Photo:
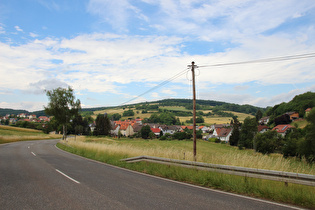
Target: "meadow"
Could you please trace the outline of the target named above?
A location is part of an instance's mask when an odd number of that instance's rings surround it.
[[[280,182],[243,177],[185,168],[174,166],[162,165],[154,163],[141,162],[137,163],[126,163],[120,159],[144,155],[184,160],[193,160],[193,145],[192,141],[168,141],[133,139],[123,138],[119,139],[106,137],[86,137],[82,136],[78,138],[69,138],[68,141],[58,145],[63,149],[76,154],[114,165],[154,175],[198,185],[266,199],[281,202],[288,203],[309,208],[315,208],[315,187],[306,186],[291,184],[286,185]],[[220,144],[199,140],[197,143],[197,161],[201,162],[256,168],[310,174],[315,175],[314,166],[306,163],[304,160],[290,159],[285,159],[279,155],[263,155],[250,150],[239,150],[235,147],[224,144]]]
[[[250,150],[240,150],[227,144],[223,144],[199,140],[197,142],[197,161],[201,162],[254,168],[301,173],[310,174],[315,175],[315,169],[313,165],[305,163],[306,161],[293,158],[285,158],[280,154],[274,154],[266,155]],[[193,161],[193,141],[181,141],[177,140],[167,141],[161,141],[156,139],[152,140],[135,139],[125,138],[95,137],[88,137],[82,136],[76,138],[76,141],[70,139],[67,143],[72,146],[84,148],[95,149],[102,152],[121,154],[131,157],[143,155],[176,159]]]
[[[51,134],[45,134],[41,131],[37,130],[24,128],[14,127],[10,126],[0,125],[0,144],[5,143],[9,143],[18,141],[37,140],[46,139],[61,138],[61,135]]]

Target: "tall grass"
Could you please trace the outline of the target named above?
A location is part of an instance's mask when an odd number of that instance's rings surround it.
[[[197,161],[201,162],[217,164],[239,166],[244,167],[291,172],[298,173],[312,174],[315,175],[315,170],[314,165],[308,164],[303,160],[298,160],[294,158],[285,159],[280,155],[275,154],[269,155],[263,155],[260,153],[256,153],[252,150],[239,150],[238,148],[223,144],[218,144],[210,142],[198,141],[197,144]],[[74,147],[92,149],[101,152],[106,152],[116,154],[123,154],[129,157],[144,155],[176,159],[183,159],[193,161],[193,146],[192,141],[165,141],[153,140],[125,139],[115,140],[107,138],[91,138],[81,137],[81,139],[77,139],[77,141],[69,140],[68,144]]]
[[[58,146],[73,153],[121,167],[175,180],[212,188],[221,189],[227,191],[260,198],[297,205],[309,208],[315,208],[315,188],[313,187],[291,184],[287,186],[283,183],[279,182],[245,177],[236,176],[192,169],[176,166],[162,165],[154,163],[141,162],[135,163],[128,163],[119,160],[124,158],[141,155],[148,155],[179,159],[183,159],[183,153],[185,150],[185,159],[193,159],[191,152],[186,152],[186,148],[190,148],[191,142],[179,141],[170,142],[135,140],[114,140],[106,138],[88,138],[87,141],[84,137],[73,140],[69,140],[63,144],[59,144]],[[219,150],[220,145],[210,144],[220,153],[225,153]],[[198,158],[202,158],[207,157],[207,154],[199,153]],[[228,151],[225,147],[225,145],[221,145],[224,151]],[[240,151],[241,154],[247,152]],[[249,158],[247,162],[252,161]],[[246,159],[242,158],[242,162]],[[202,145],[199,141],[199,146]]]

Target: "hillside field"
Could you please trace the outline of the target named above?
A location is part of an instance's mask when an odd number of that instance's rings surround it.
[[[137,110],[134,108],[126,108],[124,109],[120,107],[116,107],[118,108],[110,108],[102,110],[96,111],[94,111],[94,115],[91,117],[96,118],[97,114],[102,114],[106,113],[110,115],[113,114],[117,113],[121,115],[122,116],[121,120],[125,120],[129,118],[131,117],[123,117],[123,112],[130,109],[134,111],[135,115],[131,118],[139,118],[143,119],[148,118],[154,113],[156,113],[159,111],[155,110],[151,110],[147,113],[141,114],[142,110]],[[203,116],[203,117],[205,121],[203,124],[207,125],[218,124],[230,123],[232,119],[232,117],[223,117],[215,115],[213,116]],[[159,106],[160,109],[164,109],[172,111],[192,112],[192,110],[189,110],[182,106]],[[253,115],[242,113],[230,111],[225,111],[223,112],[231,113],[237,116],[238,116],[238,121],[243,122],[246,117],[254,117]],[[179,118],[181,123],[185,123],[186,125],[186,120],[190,120],[192,117],[192,115],[190,116],[175,116]],[[208,109],[210,110],[196,110],[198,111],[196,112],[201,111],[206,114],[210,112],[212,112],[212,110]],[[174,112],[175,114],[176,115],[176,112]]]
[[[14,127],[10,126],[0,125],[0,144],[4,143],[8,143],[13,142],[20,141],[35,140],[46,139],[61,138],[61,135],[51,134],[45,134],[41,131],[37,130],[24,128]]]

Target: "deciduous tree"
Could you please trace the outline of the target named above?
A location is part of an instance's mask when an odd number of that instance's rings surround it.
[[[75,98],[72,87],[64,88],[59,87],[59,88],[47,91],[46,92],[47,97],[48,95],[49,101],[48,106],[44,107],[46,115],[47,114],[53,116],[57,122],[63,126],[63,139],[67,138],[66,137],[66,132],[67,134],[66,127],[67,125],[74,116],[78,114],[79,109],[81,108],[81,104],[79,99],[75,101]]]

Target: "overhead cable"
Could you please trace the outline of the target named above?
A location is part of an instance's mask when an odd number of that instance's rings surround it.
[[[155,86],[141,94],[123,103],[118,106],[120,106],[124,105],[142,96],[148,93],[165,85],[177,78],[181,76],[186,73],[187,69],[184,70],[178,73],[172,77]]]
[[[273,58],[261,59],[249,61],[240,62],[224,63],[219,64],[203,65],[198,65],[198,68],[207,67],[214,67],[223,66],[238,65],[245,64],[260,63],[273,62],[280,61],[291,60],[302,59],[315,57],[315,53],[309,53],[307,54],[293,55],[289,56],[277,57]]]

